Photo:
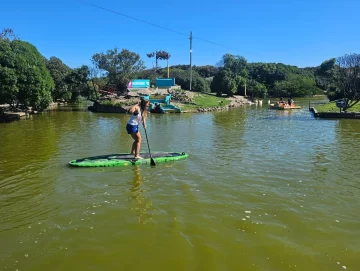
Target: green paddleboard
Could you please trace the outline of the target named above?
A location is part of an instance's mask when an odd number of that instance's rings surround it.
[[[133,165],[150,164],[150,154],[148,153],[140,153],[140,156],[145,159],[135,159],[133,155],[126,153],[119,153],[117,154],[113,154],[97,156],[84,158],[70,161],[69,164],[70,166],[85,167],[107,167],[122,166]],[[180,153],[181,152],[155,152],[151,154],[151,155],[155,163],[161,163],[183,159],[187,158],[188,154],[184,152]]]

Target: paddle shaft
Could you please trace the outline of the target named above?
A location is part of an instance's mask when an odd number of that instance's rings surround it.
[[[155,162],[152,157],[149,144],[148,139],[147,132],[145,126],[144,120],[142,120],[145,133],[148,147],[149,151],[150,159],[151,160],[150,163],[152,166],[155,166]]]

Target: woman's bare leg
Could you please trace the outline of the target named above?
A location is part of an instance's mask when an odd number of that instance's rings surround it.
[[[134,140],[133,144],[132,145],[132,154],[134,151],[135,157],[136,158],[142,159],[140,158],[143,158],[139,156],[141,143],[141,134],[138,132],[134,133],[131,134],[131,135]]]
[[[137,144],[135,140],[134,140],[133,144],[132,142],[131,154],[134,154],[135,156],[136,144]]]

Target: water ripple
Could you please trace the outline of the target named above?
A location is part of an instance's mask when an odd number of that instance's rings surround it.
[[[124,129],[128,116],[116,114],[95,114],[85,111],[56,111],[34,117],[31,121],[20,122],[0,128],[0,137],[7,143],[0,148],[0,242],[7,245],[0,248],[0,260],[5,269],[47,270],[46,262],[58,262],[58,269],[72,269],[75,263],[78,269],[103,269],[112,270],[121,267],[136,270],[150,269],[179,270],[197,269],[216,270],[287,270],[292,267],[301,270],[338,270],[342,265],[352,270],[360,269],[358,261],[359,220],[355,215],[360,207],[360,185],[357,167],[360,142],[360,128],[349,120],[320,121],[313,118],[306,109],[296,112],[277,112],[262,108],[247,108],[203,114],[149,115],[148,135],[152,150],[190,152],[188,160],[156,165],[155,169],[148,166],[113,168],[69,168],[66,163],[73,158],[127,151],[132,141]],[[74,257],[69,261],[63,261],[64,256]],[[146,151],[147,147],[145,139],[141,148]],[[86,261],[79,256],[86,252]],[[143,255],[143,260],[138,262],[138,255]]]

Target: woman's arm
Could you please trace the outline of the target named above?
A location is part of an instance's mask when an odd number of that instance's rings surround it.
[[[138,113],[140,110],[140,109],[138,105],[139,104],[136,104],[132,106],[129,110],[130,113],[133,113],[137,111]]]
[[[145,114],[142,116],[143,125],[146,129],[146,121],[147,115]]]

